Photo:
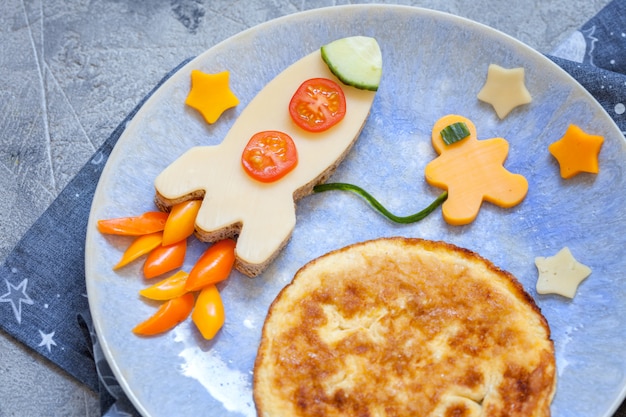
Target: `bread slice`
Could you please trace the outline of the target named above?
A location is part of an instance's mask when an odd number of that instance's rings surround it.
[[[332,80],[336,78],[323,60],[319,49],[289,66],[266,85],[245,107],[221,142],[216,145],[194,147],[187,150],[163,170],[155,180],[155,203],[162,210],[166,211],[175,204],[190,199],[203,199],[202,206],[196,218],[196,235],[201,241],[212,242],[230,237],[237,238],[235,269],[251,277],[259,275],[279,254],[290,238],[296,225],[296,201],[312,192],[315,185],[326,180],[343,160],[358,138],[373,105],[376,92],[363,90],[347,85],[342,85],[347,111],[341,122],[322,132],[308,132],[298,127],[289,116],[289,104],[293,95],[304,81],[314,78],[323,78]],[[265,183],[251,178],[242,167],[242,153],[251,137],[264,130],[277,130],[289,135],[297,148],[299,162],[293,170],[275,182]]]
[[[255,277],[262,273],[275,259],[280,253],[291,237],[291,232],[287,236],[283,237],[282,241],[274,247],[272,253],[265,256],[261,262],[251,262],[242,257],[237,250],[234,268],[243,274],[249,277]],[[313,193],[316,185],[326,182],[345,158],[357,139],[363,126],[363,124],[343,153],[338,156],[336,160],[312,180],[295,190],[292,197],[295,211],[295,204],[301,199]],[[202,242],[213,243],[223,239],[237,239],[242,231],[243,221],[236,221],[228,225],[209,231],[203,229],[197,225],[194,232],[195,237]],[[205,191],[196,191],[174,199],[169,199],[159,193],[157,188],[154,199],[155,204],[162,212],[169,212],[174,205],[190,200],[203,200],[205,196]],[[255,242],[260,246],[264,246],[266,242]],[[241,195],[241,200],[245,202],[245,198]]]
[[[534,302],[514,277],[473,252],[442,242],[403,238],[383,238],[352,245],[320,257],[301,268],[291,283],[281,291],[271,306],[265,322],[254,370],[254,399],[259,417],[303,416],[549,416],[556,383],[554,348],[547,322]]]

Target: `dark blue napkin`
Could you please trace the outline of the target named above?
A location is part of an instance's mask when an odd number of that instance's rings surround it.
[[[548,57],[572,76],[584,87],[588,90],[614,120],[622,132],[626,133],[626,1],[620,0],[615,0],[610,3],[595,16],[574,33]]]
[[[23,237],[0,267],[0,325],[15,338],[47,358],[100,395],[102,414],[112,417],[138,415],[119,387],[99,347],[93,328],[87,300],[85,280],[84,245],[91,202],[101,173],[115,144],[129,122],[145,102],[168,78],[190,60],[186,60],[166,75],[123,121]],[[1,287],[2,282],[6,283],[6,291]]]
[[[0,325],[10,334],[100,394],[102,414],[109,417],[138,415],[115,380],[99,347],[92,325],[86,294],[84,270],[84,241],[91,202],[99,177],[113,147],[129,122],[147,99],[159,86],[188,61],[171,71],[138,105],[114,131],[108,139],[18,243],[0,268]],[[563,47],[548,56],[582,84],[599,102],[622,130],[626,132],[626,1],[614,0],[566,41]],[[626,411],[619,411],[617,416],[626,416]]]

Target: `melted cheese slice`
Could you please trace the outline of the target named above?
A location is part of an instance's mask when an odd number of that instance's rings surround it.
[[[168,167],[156,178],[155,185],[159,199],[169,205],[194,197],[205,196],[196,221],[196,228],[200,235],[212,241],[225,236],[221,232],[226,228],[235,229],[239,234],[236,249],[238,263],[247,264],[249,271],[268,263],[285,244],[292,232],[296,222],[294,200],[311,192],[314,185],[326,179],[346,154],[360,132],[369,112],[376,92],[361,90],[341,84],[324,63],[318,50],[293,64],[271,81],[245,108],[221,144],[216,146],[193,147]],[[347,105],[346,115],[339,124],[324,132],[318,133],[307,132],[296,126],[290,117],[288,107],[292,95],[304,80],[317,77],[333,79],[343,87]],[[299,162],[294,170],[275,183],[261,183],[249,177],[241,167],[241,155],[246,144],[255,133],[266,130],[279,130],[291,136],[298,150]]]

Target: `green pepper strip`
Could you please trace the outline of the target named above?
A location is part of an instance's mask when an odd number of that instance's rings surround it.
[[[376,210],[391,221],[402,224],[408,224],[420,221],[431,213],[447,199],[448,195],[447,191],[445,191],[438,196],[431,204],[424,209],[414,214],[406,216],[397,216],[390,212],[368,192],[355,185],[347,183],[327,183],[314,186],[313,191],[318,193],[333,190],[350,191],[359,195],[362,197]]]

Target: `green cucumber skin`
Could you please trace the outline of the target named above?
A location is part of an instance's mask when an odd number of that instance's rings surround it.
[[[379,86],[381,68],[378,66],[370,65],[370,67],[362,71],[346,68],[344,60],[350,60],[340,55],[346,44],[349,43],[350,38],[343,38],[326,45],[321,48],[321,54],[322,58],[332,72],[342,83],[359,89],[371,91],[377,91]],[[372,74],[367,74],[371,69],[373,74],[379,73],[375,80],[372,80]],[[361,60],[360,65],[367,65],[368,63]],[[379,55],[380,50],[376,51]],[[350,50],[348,47],[348,54]]]
[[[321,54],[324,61],[328,66],[330,70],[343,84],[351,86],[360,89],[370,91],[378,91],[378,85],[369,85],[363,84],[356,82],[351,81],[344,77],[337,71],[336,71],[327,58],[325,54]]]

